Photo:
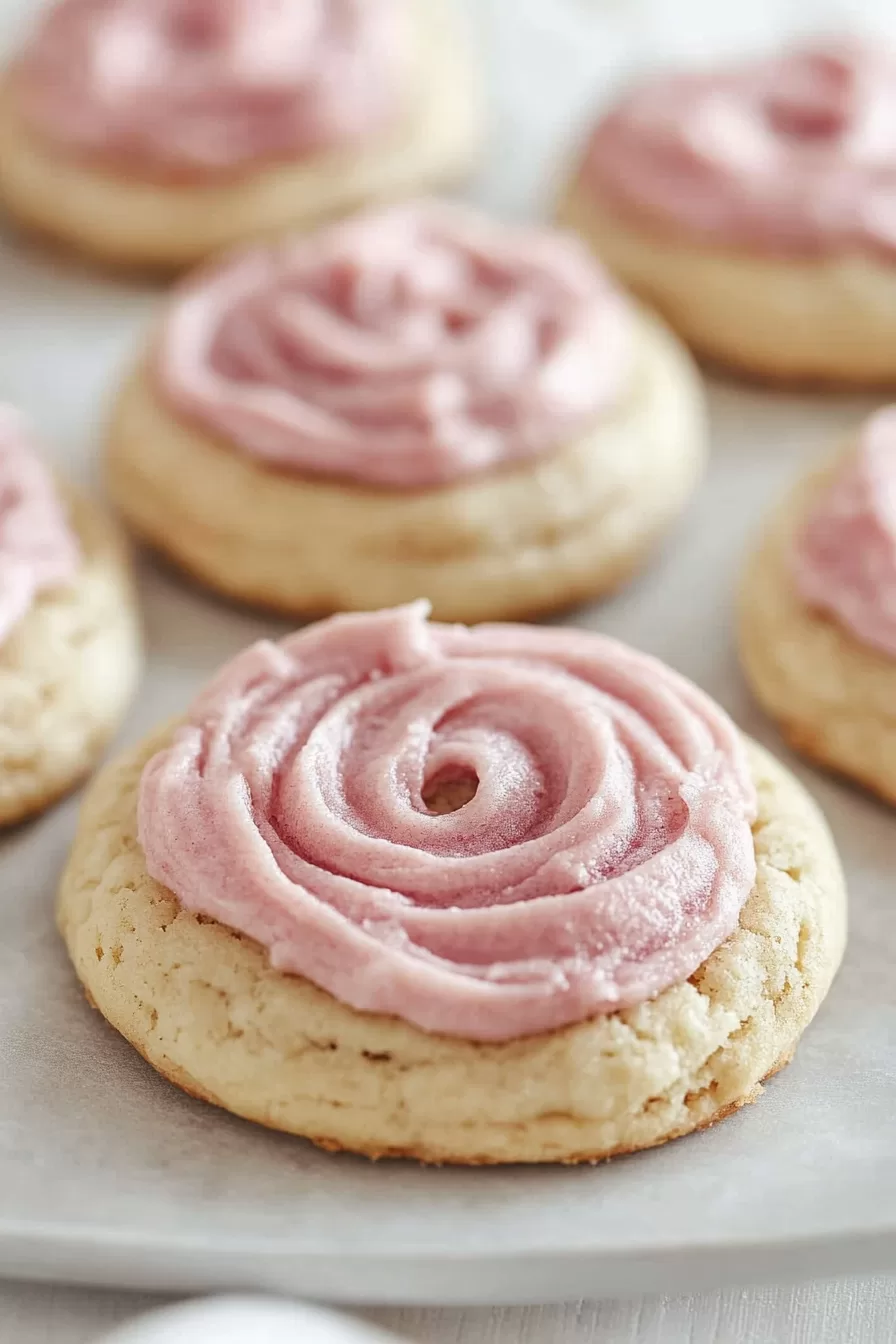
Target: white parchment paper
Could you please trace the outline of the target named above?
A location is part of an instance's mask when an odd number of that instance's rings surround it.
[[[83,1000],[53,927],[54,886],[75,826],[77,799],[0,840],[0,1272],[163,1286],[276,1286],[352,1300],[531,1300],[706,1284],[716,1279],[887,1265],[896,1243],[896,814],[798,764],[796,768],[826,809],[847,865],[852,897],[852,937],[844,969],[791,1067],[769,1086],[761,1103],[703,1135],[593,1170],[435,1171],[328,1156],[195,1103],[159,1079]],[[724,4],[655,0],[467,0],[491,79],[494,134],[476,197],[503,212],[538,214],[550,196],[552,173],[592,109],[630,68],[668,58],[760,44],[779,28],[842,30],[846,17],[896,32],[896,14],[880,6],[752,3],[733,16]],[[732,647],[731,598],[742,555],[765,510],[790,480],[873,405],[869,400],[795,397],[715,381],[709,387],[714,452],[707,482],[654,568],[616,600],[577,612],[569,622],[608,631],[652,651],[706,687],[752,734],[780,751],[775,734],[750,702]],[[96,487],[96,445],[108,394],[163,294],[99,278],[10,239],[0,240],[0,394],[32,414],[52,456],[72,477]],[[180,706],[209,673],[248,641],[283,628],[216,603],[146,558],[140,572],[149,659],[142,695],[121,736],[127,743]],[[7,0],[0,17],[10,34],[33,6],[26,0]]]

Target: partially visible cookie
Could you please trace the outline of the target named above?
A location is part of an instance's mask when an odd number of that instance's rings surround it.
[[[766,380],[871,385],[896,381],[896,236],[879,202],[886,199],[896,160],[896,135],[884,130],[896,62],[891,52],[852,41],[818,45],[709,70],[663,73],[631,89],[597,123],[561,196],[557,219],[586,238],[609,268],[662,314],[701,356]]]
[[[891,408],[872,417],[837,462],[815,471],[797,485],[779,509],[745,569],[740,598],[739,639],[743,667],[755,693],[792,745],[810,758],[859,782],[896,804],[896,518],[892,505],[896,471],[896,412]]]
[[[120,532],[98,507],[68,486],[56,487],[13,428],[4,409],[0,429],[0,571],[3,593],[0,603],[0,824],[9,825],[43,809],[90,772],[117,727],[133,693],[140,668],[140,632],[128,555]]]
[[[25,227],[107,264],[138,268],[180,269],[238,242],[314,226],[376,201],[396,199],[456,182],[467,174],[479,150],[482,114],[472,59],[451,0],[330,0],[310,7],[302,0],[267,6],[250,3],[210,5],[191,0],[153,0],[97,6],[90,0],[58,0],[33,39],[7,73],[0,98],[0,194],[9,213]]]
[[[654,306],[700,357],[764,382],[802,385],[871,387],[896,381],[896,268],[882,258],[855,250],[836,256],[781,257],[725,246],[702,244],[674,231],[653,228],[589,199],[580,184],[571,183],[557,211],[558,222],[586,239],[603,262],[633,291]]]
[[[582,632],[493,628],[433,633],[448,669],[430,661],[417,615],[383,614],[328,623],[289,640],[248,651],[213,683],[182,726],[163,728],[106,768],[88,795],[59,897],[58,921],[78,975],[97,1008],[163,1075],[194,1096],[331,1149],[463,1164],[591,1161],[660,1143],[713,1123],[759,1095],[763,1079],[788,1062],[840,964],[845,934],[845,894],[838,860],[822,816],[798,783],[767,753],[741,739],[709,701],[651,660]],[[640,743],[633,806],[652,818],[633,835],[626,821],[630,781],[606,768],[593,817],[591,793],[577,794],[594,742],[613,735],[616,714]],[[635,852],[672,802],[662,777],[681,783],[688,813],[657,857]],[[574,740],[558,730],[594,676],[613,691]],[[356,688],[350,668],[367,622],[382,636],[373,677]],[[489,862],[518,888],[492,908],[478,906]],[[576,890],[570,862],[586,865],[595,844],[605,865],[591,892]],[[478,761],[479,785],[439,807],[432,794],[460,784],[464,758]],[[442,729],[425,732],[427,696],[439,697],[454,687]],[[667,905],[690,907],[681,922],[650,915],[657,881]],[[553,757],[569,761],[568,777],[531,791]],[[662,702],[667,739],[658,757],[647,722]],[[711,897],[690,859],[715,849]],[[419,718],[415,736],[403,736],[397,690]],[[545,810],[527,847],[516,833],[538,805]],[[423,800],[415,796],[413,754],[425,754]],[[687,771],[708,750],[717,782]],[[630,857],[608,868],[604,844],[612,838]],[[568,659],[570,678],[552,685],[551,659]],[[235,712],[237,678],[252,701],[251,713]],[[463,906],[451,907],[450,881],[463,883]],[[161,864],[181,893],[149,876]],[[327,665],[347,680],[340,690],[322,673]],[[382,864],[399,892],[379,890]],[[492,755],[505,762],[500,779],[487,768]],[[352,709],[353,732],[341,727],[343,710]],[[267,946],[236,927],[251,924]],[[358,1005],[393,1005],[391,1014]],[[659,701],[641,699],[654,683]]]
[[[107,438],[106,467],[109,492],[135,531],[204,583],[241,600],[301,616],[388,606],[426,596],[440,620],[509,619],[549,611],[609,592],[643,564],[682,510],[704,468],[705,432],[702,392],[691,360],[667,329],[616,291],[574,242],[545,230],[521,230],[456,207],[436,203],[366,216],[291,246],[241,256],[186,284],[176,297],[149,354],[118,397]]]

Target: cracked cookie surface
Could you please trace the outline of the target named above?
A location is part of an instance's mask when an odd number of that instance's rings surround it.
[[[748,743],[760,809],[753,831],[759,874],[735,932],[689,979],[635,1009],[595,1018],[545,1034],[494,1045],[430,1035],[399,1020],[353,1011],[303,978],[273,970],[261,946],[221,924],[183,910],[172,893],[149,877],[136,835],[136,794],[143,765],[169,738],[167,727],[111,763],[96,781],[85,802],[79,832],[60,890],[58,918],[71,958],[92,1002],[159,1072],[188,1092],[262,1124],[299,1134],[326,1148],[464,1164],[588,1161],[651,1146],[713,1123],[758,1095],[763,1079],[787,1062],[830,985],[844,946],[846,897],[834,844],[814,803],[783,766],[761,749]]]

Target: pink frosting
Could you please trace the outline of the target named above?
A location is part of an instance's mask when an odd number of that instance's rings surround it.
[[[896,659],[896,405],[875,413],[865,425],[856,450],[836,475],[813,508],[797,538],[791,557],[799,594],[810,605],[830,614],[862,642]]]
[[[259,642],[226,666],[141,776],[138,829],[149,871],[187,906],[250,935],[268,948],[273,966],[303,975],[356,1009],[399,1016],[425,1030],[479,1040],[513,1039],[642,1002],[688,977],[732,931],[756,876],[752,836],[755,796],[739,733],[715,703],[666,666],[609,638],[576,630],[496,625],[473,628],[427,624],[424,602],[396,610],[332,618],[275,643]],[[426,805],[438,785],[469,801],[447,813]]]
[[[396,0],[61,0],[50,11],[18,64],[19,96],[26,115],[47,138],[84,156],[120,166],[130,174],[202,176],[236,169],[259,160],[296,157],[361,141],[377,133],[397,112],[404,80],[403,32]]]
[[[821,45],[714,71],[660,76],[634,89],[595,128],[582,165],[581,182],[620,207],[704,238],[778,252],[815,252],[852,246],[896,252],[896,59],[886,50],[851,42]]]
[[[377,486],[425,488],[548,452],[594,421],[616,395],[629,363],[627,303],[574,240],[560,234],[499,223],[461,206],[431,202],[370,213],[300,241],[240,254],[183,286],[162,332],[156,363],[158,390],[176,412],[195,419],[245,453],[282,469],[346,478]]]
[[[4,641],[29,609],[40,592],[69,581],[75,574],[79,561],[78,547],[67,523],[50,474],[35,454],[21,420],[11,408],[0,404],[0,642]]]

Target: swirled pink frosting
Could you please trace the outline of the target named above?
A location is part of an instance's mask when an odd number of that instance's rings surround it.
[[[268,949],[273,966],[303,975],[353,1008],[398,1016],[426,1030],[478,1040],[502,1040],[539,1032],[646,1000],[689,976],[732,931],[756,875],[752,835],[755,795],[738,731],[714,702],[664,665],[606,637],[577,631],[506,625],[467,627],[427,624],[424,602],[396,610],[332,618],[275,643],[259,642],[226,666],[141,776],[138,831],[149,871],[188,907],[251,935]],[[453,791],[456,811],[432,811],[427,802],[438,789]]]
[[[896,58],[887,50],[851,41],[797,49],[772,59],[758,60],[714,71],[663,75],[634,88],[595,128],[582,165],[581,184],[621,208],[698,237],[778,252],[813,252],[851,247],[896,250]]]
[[[240,254],[183,286],[164,327],[156,358],[157,390],[176,412],[196,420],[234,447],[279,468],[399,488],[425,488],[548,452],[594,421],[614,398],[629,365],[628,312],[625,300],[573,239],[549,231],[511,227],[461,206],[430,202],[372,213],[327,229],[312,238]]]
[[[846,460],[812,508],[795,542],[792,554],[793,572],[799,593],[807,604],[829,613],[860,641],[896,659],[896,405],[875,413],[864,426],[855,452]]]
[[[68,581],[75,575],[79,561],[78,546],[66,520],[50,474],[33,451],[28,434],[19,416],[8,406],[0,405],[0,642],[6,639],[14,627],[28,611],[39,593]]]
[[[17,65],[17,97],[27,117],[48,139],[88,158],[110,162],[130,174],[199,176],[230,171],[261,160],[296,157],[361,141],[377,133],[398,112],[404,79],[403,30],[396,0],[60,0],[49,12]]]

